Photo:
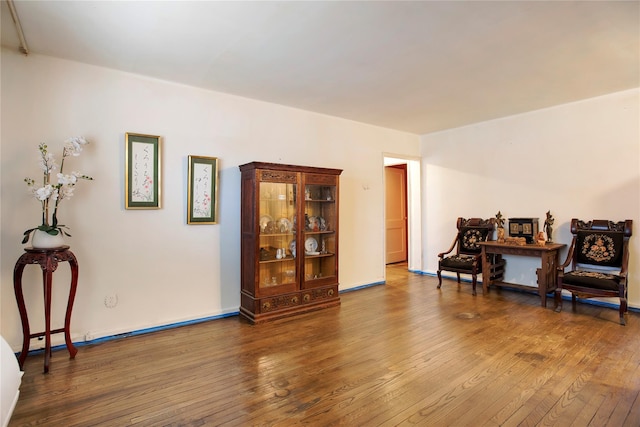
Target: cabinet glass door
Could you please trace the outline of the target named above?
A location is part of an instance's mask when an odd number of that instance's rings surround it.
[[[304,249],[304,288],[310,288],[321,285],[330,281],[335,282],[337,274],[337,246],[336,231],[337,223],[336,200],[336,185],[305,185],[304,235],[303,239]]]
[[[282,286],[295,288],[297,282],[296,259],[296,184],[286,183],[260,182],[259,187],[259,279],[258,287],[263,295],[271,293],[270,289],[282,293]]]

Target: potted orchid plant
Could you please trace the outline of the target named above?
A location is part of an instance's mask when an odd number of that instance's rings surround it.
[[[42,213],[42,225],[26,230],[22,243],[26,243],[33,232],[32,243],[33,247],[57,247],[63,244],[62,235],[69,236],[68,227],[58,222],[58,209],[61,202],[72,197],[75,186],[80,179],[90,180],[94,178],[75,171],[70,174],[64,174],[65,159],[70,156],[77,157],[88,142],[84,137],[72,137],[65,141],[60,165],[58,165],[52,153],[48,152],[48,147],[44,142],[38,146],[40,154],[39,165],[43,172],[42,186],[39,186],[32,178],[24,178],[30,193],[41,203]],[[57,182],[53,183],[53,176],[57,177]]]

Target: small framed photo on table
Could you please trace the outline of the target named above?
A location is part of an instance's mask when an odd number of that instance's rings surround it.
[[[218,158],[214,157],[194,156],[190,155],[188,158],[188,193],[187,207],[188,205],[187,220],[187,224],[217,224],[218,220],[218,185],[219,179]]]
[[[521,224],[517,223],[511,223],[510,221],[509,225],[510,229],[510,236],[517,235],[521,232],[520,226],[521,228]]]
[[[125,209],[159,209],[161,205],[161,137],[157,136],[132,133],[125,133]]]

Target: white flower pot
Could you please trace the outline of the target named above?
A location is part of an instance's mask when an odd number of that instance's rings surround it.
[[[62,233],[58,232],[58,234],[54,236],[47,233],[43,231],[37,229],[32,233],[31,243],[33,248],[38,249],[48,249],[61,247],[65,244],[64,239]]]

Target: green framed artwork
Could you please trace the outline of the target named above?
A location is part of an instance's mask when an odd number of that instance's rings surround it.
[[[161,209],[161,136],[132,133],[125,133],[125,209]]]
[[[219,179],[218,158],[214,157],[194,156],[190,155],[188,158],[188,187],[187,192],[188,196],[187,205],[188,206],[187,219],[187,224],[217,224],[218,220],[218,185]]]

